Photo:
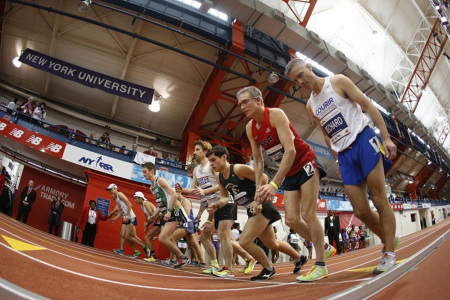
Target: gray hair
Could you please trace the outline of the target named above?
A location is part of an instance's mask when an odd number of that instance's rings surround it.
[[[287,64],[285,68],[285,72],[284,75],[287,76],[291,73],[293,68],[297,67],[301,67],[305,65],[306,63],[306,62],[299,58],[294,58],[296,59],[293,59]]]
[[[236,96],[237,100],[243,93],[249,93],[252,98],[256,98],[259,97],[263,100],[263,97],[261,91],[256,87],[252,86],[248,86],[241,89],[237,92]],[[264,106],[264,102],[265,101],[261,101],[262,106]]]

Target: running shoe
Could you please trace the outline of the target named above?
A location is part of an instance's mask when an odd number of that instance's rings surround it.
[[[174,268],[177,269],[181,269],[185,266],[190,263],[190,260],[186,257],[182,258],[181,257],[178,261],[178,263],[174,265]]]
[[[322,279],[328,277],[328,272],[326,267],[319,266],[315,265],[313,265],[310,271],[296,278],[298,281],[305,282],[310,282]]]
[[[256,264],[256,260],[254,259],[250,259],[252,260],[245,260],[246,265],[244,266],[242,270],[239,270],[240,273],[250,274],[253,270]]]
[[[203,271],[204,274],[214,274],[212,273],[216,272],[220,271],[220,268],[219,267],[211,266],[211,267],[204,270]]]
[[[207,269],[207,265],[204,263],[198,263],[197,267],[200,269]]]
[[[113,249],[113,250],[116,254],[123,255],[124,255],[124,251],[120,249]]]
[[[142,253],[138,250],[135,250],[133,254],[128,257],[135,258],[136,258],[140,256],[141,254]]]
[[[161,261],[161,264],[165,266],[172,267],[176,264],[177,264],[177,263],[176,259],[175,261],[172,261],[171,259],[168,259]]]
[[[305,265],[308,259],[306,256],[302,255],[300,255],[300,258],[296,261],[294,261],[294,268],[293,273],[298,273],[301,269],[303,265]]]
[[[198,261],[192,261],[190,264],[191,267],[196,268],[197,268],[197,267],[199,263]]]
[[[143,248],[145,253],[145,258],[149,258],[151,256],[151,252],[148,246],[146,245],[145,244]]]
[[[380,262],[377,267],[373,270],[373,274],[380,274],[382,273],[390,270],[395,266],[396,262],[396,258],[395,254],[393,255],[387,254],[389,253],[385,253],[382,255],[382,259],[381,257]]]
[[[160,261],[155,257],[153,256],[148,257],[150,258],[144,258],[144,260],[151,263],[156,263]]]
[[[267,280],[273,277],[276,273],[274,267],[271,271],[265,268],[263,268],[259,275],[252,277],[251,276],[251,281],[266,280]]]
[[[331,245],[329,245],[329,249],[327,250],[325,250],[324,255],[324,261],[328,261],[326,260],[331,257],[337,253],[337,250]]]
[[[234,276],[234,272],[230,270],[226,267],[223,267],[222,270],[212,272],[214,273],[212,274],[218,277],[227,278],[235,277]]]

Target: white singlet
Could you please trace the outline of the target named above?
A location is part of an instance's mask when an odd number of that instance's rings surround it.
[[[151,206],[154,212],[156,209],[157,208],[153,205],[154,204],[146,200],[144,200],[142,206],[141,204],[141,209],[142,209],[146,217],[147,220],[150,216],[150,215],[146,208],[145,209],[145,204],[146,202],[150,203]]]
[[[217,185],[217,183],[216,178],[214,172],[211,172],[210,164],[209,160],[208,163],[203,167],[200,165],[198,166],[194,169],[195,175],[197,179],[198,185],[203,189],[205,189],[213,187]],[[202,202],[206,202],[205,201],[209,204],[215,203],[219,201],[220,199],[220,191],[216,191],[218,192],[207,194],[203,197],[202,198]]]
[[[128,212],[128,208],[126,204],[119,198],[119,193],[115,199],[115,200],[120,209],[122,214],[122,218],[126,216]],[[131,207],[130,211],[130,215],[129,219],[132,219],[136,217]]]
[[[355,140],[357,136],[369,123],[369,119],[362,112],[360,105],[349,99],[344,99],[335,92],[330,82],[329,77],[326,77],[324,85],[321,91],[317,96],[311,93],[310,100],[310,106],[315,116],[320,120],[320,124],[323,128],[329,137],[332,149],[337,152],[341,152],[350,146]]]

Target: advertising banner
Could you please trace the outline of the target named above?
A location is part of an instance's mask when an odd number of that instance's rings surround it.
[[[325,158],[330,160],[334,160],[330,150],[326,147],[312,142],[307,140],[305,140],[317,156]]]
[[[62,159],[85,167],[91,169],[95,170],[112,175],[120,177],[129,179],[131,176],[133,168],[133,164],[116,159],[106,156],[90,151],[68,144],[67,143]]]
[[[47,154],[61,158],[65,149],[66,144],[62,142],[42,134],[38,133],[16,124],[9,121],[3,118],[0,118],[0,134],[8,138]]]
[[[179,183],[181,184],[183,188],[190,188],[192,183],[192,179],[191,178],[187,176],[170,173],[165,171],[157,170],[155,174],[159,177],[165,178],[173,188],[175,183]],[[131,180],[147,184],[151,183],[143,177],[142,172],[142,166],[134,164],[132,167],[131,177],[130,175],[129,179],[131,179]]]
[[[96,72],[52,57],[27,48],[18,59],[23,63],[65,79],[73,81],[92,88],[96,88],[108,93],[148,104],[151,104],[153,97],[154,90],[149,88]]]

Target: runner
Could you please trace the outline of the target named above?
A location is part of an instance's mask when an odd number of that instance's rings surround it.
[[[316,262],[311,271],[297,278],[302,281],[314,281],[328,276],[328,271],[324,262],[337,251],[333,246],[324,243],[323,229],[316,213],[316,203],[319,193],[319,179],[326,174],[312,150],[299,136],[282,110],[277,108],[265,108],[261,92],[257,87],[250,86],[240,90],[237,94],[238,104],[246,116],[252,119],[246,126],[246,132],[252,148],[254,162],[256,189],[255,200],[260,203],[264,201],[272,201],[279,186],[283,183],[286,218],[286,225],[305,238],[313,242],[316,250]],[[268,184],[262,184],[264,163],[262,155],[262,147],[279,168],[272,181]]]
[[[113,251],[118,254],[124,255],[124,245],[125,241],[134,249],[134,253],[130,257],[136,258],[141,255],[141,253],[134,244],[137,244],[142,247],[147,256],[150,252],[147,246],[140,239],[137,235],[136,232],[135,226],[137,226],[137,222],[136,217],[132,209],[131,203],[125,195],[125,194],[119,191],[117,185],[112,183],[106,188],[110,193],[112,197],[116,202],[116,206],[113,211],[108,214],[109,217],[117,212],[119,213],[115,217],[110,219],[111,223],[115,222],[119,217],[122,217],[122,224],[120,236],[121,236],[121,242],[120,249],[114,249]]]
[[[163,221],[161,231],[159,238],[160,242],[171,252],[175,254],[178,259],[178,263],[173,267],[177,268],[181,268],[190,262],[187,256],[182,253],[171,238],[172,233],[177,229],[178,224],[187,222],[189,219],[178,200],[178,196],[173,188],[169,184],[166,179],[156,176],[156,168],[154,164],[149,162],[145,162],[142,167],[143,177],[151,182],[151,191],[156,200],[158,208],[153,215],[150,220],[154,220],[159,217],[160,212],[162,215]]]
[[[155,235],[159,233],[160,227],[154,225],[151,230],[148,230],[148,225],[155,222],[151,221],[151,216],[155,213],[156,208],[151,202],[147,200],[142,192],[137,191],[134,195],[135,202],[141,207],[146,217],[146,221],[144,224],[144,232],[146,232],[144,239],[149,250],[146,253],[144,260],[151,262],[156,262],[157,260],[152,239]]]
[[[217,178],[220,183],[221,198],[218,202],[209,205],[208,210],[215,211],[228,204],[230,200],[233,200],[239,205],[247,208],[247,214],[249,218],[244,228],[239,240],[240,245],[252,255],[264,267],[259,275],[251,278],[252,281],[261,280],[267,280],[274,276],[276,272],[272,264],[261,247],[257,246],[254,242],[256,238],[260,239],[268,249],[280,251],[290,256],[295,262],[294,273],[298,273],[307,260],[307,257],[299,254],[288,243],[276,240],[275,233],[271,225],[282,218],[272,202],[265,201],[261,204],[254,201],[255,191],[255,173],[253,168],[247,165],[239,164],[230,164],[228,161],[229,155],[228,150],[224,147],[219,145],[211,149],[207,155],[213,169],[219,173]],[[268,181],[267,175],[263,174],[261,183],[266,184]]]
[[[389,167],[391,163],[387,160],[393,160],[396,156],[397,149],[391,139],[381,114],[371,102],[348,77],[341,75],[321,78],[314,74],[311,65],[300,59],[293,59],[286,67],[286,75],[301,86],[311,91],[311,95],[306,107],[309,114],[317,123],[321,129],[326,142],[332,153],[338,165],[346,193],[351,202],[355,215],[381,239],[385,245],[379,265],[372,271],[376,274],[388,271],[394,267],[396,263],[395,249],[398,245],[399,239],[395,237],[396,229],[396,220],[391,206],[388,200],[385,186],[384,167]],[[369,120],[361,111],[365,110],[380,131],[382,138],[368,125]],[[372,201],[378,212],[371,211],[368,200],[368,189],[370,191]]]

